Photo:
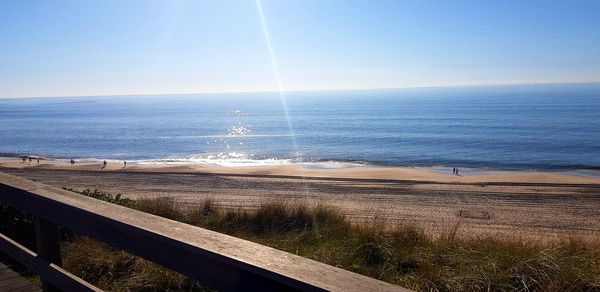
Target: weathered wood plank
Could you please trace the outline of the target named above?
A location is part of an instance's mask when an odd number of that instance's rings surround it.
[[[35,217],[35,228],[37,251],[38,256],[49,261],[50,262],[60,266],[62,262],[60,250],[60,246],[59,229],[57,225],[43,218]],[[43,279],[42,284],[44,292],[58,292],[61,290],[49,282]]]
[[[21,277],[18,274],[11,271],[11,273],[7,273],[2,275],[2,277],[0,277],[0,282],[2,282],[10,280],[14,278],[16,278]]]
[[[15,278],[21,277],[20,275],[11,270],[10,269],[10,273],[7,273],[3,275],[0,279],[0,282],[2,282]]]
[[[39,287],[34,284],[29,284],[29,285],[22,287],[14,289],[12,289],[6,292],[37,292],[42,291]]]
[[[28,285],[28,283],[23,283],[27,281],[22,277],[18,276],[10,279],[4,280],[0,283],[0,291],[4,290],[4,291],[8,290],[12,288],[18,288],[22,286]]]
[[[41,289],[37,286],[20,275],[2,263],[0,263],[0,291],[22,292],[26,292],[41,291]]]
[[[41,278],[64,291],[101,291],[101,290],[71,274],[60,267],[43,258],[39,258],[37,254],[4,235],[0,233],[0,251],[11,256],[11,258],[18,262],[40,276]]]
[[[405,289],[394,285],[261,245],[237,238],[86,197],[0,172],[0,201],[36,216],[105,242],[115,247],[120,248],[223,290],[235,290],[253,288],[264,288],[288,290],[293,289],[312,291],[326,290],[341,291],[396,291]]]

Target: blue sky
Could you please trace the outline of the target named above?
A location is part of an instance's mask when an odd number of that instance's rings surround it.
[[[279,1],[263,0],[262,5],[283,87],[287,90],[303,90],[532,83],[600,82],[600,1],[539,1],[533,0],[437,1],[415,0],[375,1]],[[0,2],[0,97],[181,93],[273,90],[277,88],[255,1],[201,1],[105,0],[99,1],[21,0]]]

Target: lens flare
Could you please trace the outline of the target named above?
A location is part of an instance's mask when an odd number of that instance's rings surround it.
[[[281,78],[275,56],[273,48],[271,42],[270,35],[267,23],[264,14],[261,1],[260,0],[256,0],[256,4],[264,37],[271,63],[274,77],[277,87],[277,92],[279,96],[286,119],[288,125],[288,129],[293,145],[294,149],[294,153],[297,157],[299,155],[297,141],[295,137],[295,132],[293,126],[286,99],[286,95]]]

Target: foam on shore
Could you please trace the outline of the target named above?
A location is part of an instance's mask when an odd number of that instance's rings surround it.
[[[149,172],[177,173],[188,172],[223,174],[303,176],[313,177],[359,179],[404,180],[427,181],[445,183],[481,183],[492,182],[515,183],[543,183],[566,184],[600,184],[600,176],[580,175],[570,172],[518,171],[504,171],[461,169],[460,175],[453,175],[450,168],[438,167],[434,168],[412,167],[387,167],[339,162],[316,162],[315,165],[298,163],[287,163],[257,165],[249,164],[228,166],[216,165],[194,162],[139,162],[128,162],[126,167],[122,161],[112,160],[107,160],[107,167],[102,167],[102,160],[91,159],[79,160],[73,165],[67,161],[42,159],[38,165],[37,161],[25,162],[16,158],[1,158],[0,167],[11,168],[34,168],[64,170],[106,171]]]

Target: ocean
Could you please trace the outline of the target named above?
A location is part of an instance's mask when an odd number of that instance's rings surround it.
[[[301,164],[306,167],[326,168],[357,167],[368,165],[429,167],[457,167],[506,170],[600,170],[600,84],[576,84],[428,88],[340,91],[287,92],[284,103],[277,93],[236,93],[138,96],[64,97],[16,99],[0,99],[0,156],[9,157],[32,155],[50,159],[105,160],[126,160],[130,163],[201,163],[226,166]]]

